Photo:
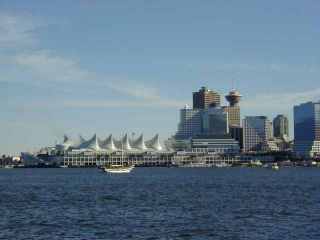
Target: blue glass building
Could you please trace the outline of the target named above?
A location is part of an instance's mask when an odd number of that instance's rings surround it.
[[[294,107],[294,131],[295,135],[294,148],[295,153],[300,156],[309,157],[314,157],[320,154],[320,102],[312,103],[314,102],[307,102]]]

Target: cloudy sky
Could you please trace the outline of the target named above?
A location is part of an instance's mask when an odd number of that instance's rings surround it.
[[[286,114],[292,119],[292,105],[306,101],[320,99],[320,0],[271,0],[267,1],[253,0],[201,0],[197,1],[185,0],[125,0],[29,1],[0,0],[0,153],[16,153],[22,151],[32,151],[42,146],[52,145],[66,133],[75,137],[79,134],[89,137],[96,133],[102,137],[112,132],[116,137],[125,132],[145,133],[147,138],[158,132],[163,140],[175,132],[178,120],[178,109],[185,104],[191,104],[192,92],[204,85],[225,94],[234,86],[243,94],[242,115],[266,115],[271,118],[280,113]]]

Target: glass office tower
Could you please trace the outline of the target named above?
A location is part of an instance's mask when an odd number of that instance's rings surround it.
[[[312,103],[314,102],[307,102],[294,107],[294,131],[295,135],[294,148],[295,153],[300,156],[307,157],[312,157],[319,156],[320,152],[320,102]]]

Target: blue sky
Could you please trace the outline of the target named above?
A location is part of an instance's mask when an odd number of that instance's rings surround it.
[[[242,115],[266,115],[271,118],[280,113],[286,114],[292,119],[292,105],[306,101],[320,99],[320,26],[320,0],[221,1],[155,0],[113,1],[80,0],[76,1],[29,1],[0,0],[0,7],[0,153],[12,153],[35,150],[42,146],[53,145],[55,141],[60,141],[64,133],[76,137],[80,134],[89,137],[96,133],[102,137],[112,132],[116,137],[125,132],[145,133],[147,138],[158,132],[164,140],[176,131],[178,120],[178,109],[185,104],[191,104],[192,92],[204,85],[225,94],[231,89],[233,81],[243,96]]]

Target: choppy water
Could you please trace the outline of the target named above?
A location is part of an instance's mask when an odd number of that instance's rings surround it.
[[[136,168],[130,175],[109,175],[93,169],[0,169],[0,239],[256,239],[320,239],[320,169],[306,168],[292,168],[275,171],[264,169],[248,169],[242,168],[218,169],[140,168]]]

